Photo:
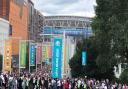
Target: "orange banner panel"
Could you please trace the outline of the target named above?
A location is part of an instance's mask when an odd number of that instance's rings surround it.
[[[52,58],[52,46],[47,46],[46,49],[46,58]]]
[[[7,72],[11,71],[11,64],[12,60],[11,62],[12,58],[12,41],[11,40],[7,40],[5,41],[4,50],[4,60],[3,71],[5,72],[9,71]]]

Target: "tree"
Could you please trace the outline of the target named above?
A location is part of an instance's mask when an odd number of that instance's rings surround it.
[[[112,68],[119,63],[123,62],[127,62],[128,58],[128,24],[128,15],[127,17],[128,11],[128,0],[96,0],[97,4],[96,9],[95,7],[96,16],[93,20],[92,26],[94,30],[95,37],[98,44],[97,46],[99,50],[98,49],[99,54],[97,58],[97,65],[102,67],[102,72],[105,72]]]
[[[128,84],[128,69],[125,69],[121,74],[120,79],[123,84]]]
[[[107,72],[103,72],[102,74],[101,69],[101,67],[98,67],[96,63],[97,56],[99,55],[97,47],[97,45],[96,41],[94,37],[87,39],[83,39],[83,40],[78,42],[76,48],[76,53],[71,59],[69,64],[70,64],[71,69],[72,77],[82,77],[87,76],[91,78],[101,79],[104,78],[109,78],[109,79],[113,78],[113,69],[109,69]],[[87,64],[86,66],[82,66],[82,51],[85,50],[87,54]]]
[[[95,64],[91,65],[96,67],[96,72],[94,69],[93,71],[98,74],[94,76],[101,75],[102,77],[102,75],[107,78],[108,76],[109,78],[112,77],[114,75],[113,71],[113,67],[117,65],[119,63],[128,62],[128,15],[128,0],[96,0],[97,6],[95,7],[95,11],[96,15],[94,19],[93,18],[92,26],[95,37],[95,41],[93,40],[95,43],[96,41],[96,46],[93,44],[90,45],[94,47],[93,48],[97,48],[95,49],[96,53],[96,56],[93,58],[97,61],[94,61]],[[90,40],[85,40],[87,41],[79,42],[77,45],[76,49],[76,53],[72,59],[71,58],[70,65],[73,77],[74,76],[81,76],[86,75],[88,68],[92,68],[87,66],[90,64],[90,63],[94,63],[92,62],[89,63],[89,55],[93,56],[92,53],[92,49],[91,50],[88,46]],[[83,48],[81,47],[89,48],[85,51],[87,51],[87,65],[85,68],[81,65],[80,66],[81,60],[81,53]],[[95,73],[89,72],[93,74]],[[93,69],[88,69],[90,70],[91,70]],[[85,70],[86,72],[84,72]],[[89,75],[91,75],[90,73]],[[85,42],[87,43],[84,43]],[[88,51],[89,50],[91,51]]]

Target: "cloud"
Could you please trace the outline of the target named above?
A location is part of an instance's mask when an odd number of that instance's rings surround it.
[[[95,6],[96,4],[95,0],[34,0],[35,8],[36,8],[40,11],[45,15],[69,15],[82,16],[86,16],[91,17],[95,16],[94,8],[94,4]]]

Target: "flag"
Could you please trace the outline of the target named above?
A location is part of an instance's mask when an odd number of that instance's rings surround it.
[[[12,59],[12,40],[7,40],[5,41],[4,50],[4,61],[3,64],[4,62],[3,67],[4,72],[7,72],[11,71]]]
[[[24,41],[20,41],[20,68],[26,68],[26,42]]]
[[[31,54],[29,54],[30,60],[30,66],[35,66],[36,57],[36,53],[35,44],[34,43],[30,43],[29,47],[30,45],[29,49],[29,53]]]
[[[68,65],[67,56],[67,44],[66,41],[63,47],[64,47],[64,55],[63,59],[64,63],[64,73],[68,72],[67,71],[68,66],[66,65]]]
[[[86,65],[86,52],[84,50],[82,53],[82,64],[83,66]]]
[[[62,38],[54,38],[53,41],[53,51],[52,64],[52,78],[59,78],[60,80],[61,76],[62,62]]]
[[[46,57],[47,59],[52,58],[52,46],[47,46],[46,49]]]
[[[38,44],[36,46],[36,62],[37,64],[41,64],[42,60],[41,61],[42,57],[41,46],[42,45]]]
[[[46,60],[46,46],[43,46],[42,44],[42,61],[45,62]]]

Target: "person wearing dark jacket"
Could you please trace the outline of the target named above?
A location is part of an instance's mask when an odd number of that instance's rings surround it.
[[[48,79],[45,79],[44,83],[44,87],[47,89],[48,89]]]
[[[34,77],[31,77],[29,83],[29,89],[34,89],[33,78]]]
[[[22,86],[23,79],[20,77],[18,81],[18,86],[19,84],[18,89],[23,89]]]

